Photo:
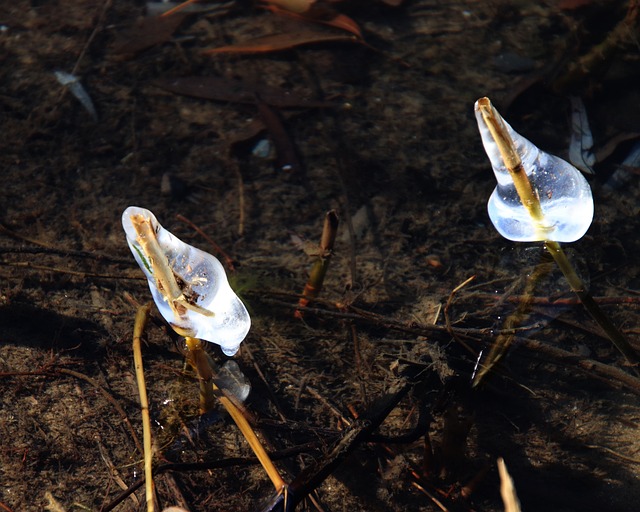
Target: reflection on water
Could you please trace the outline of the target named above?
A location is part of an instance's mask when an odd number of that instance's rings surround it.
[[[190,446],[195,447],[206,434],[207,429],[218,422],[224,419],[225,415],[218,409],[202,415],[197,415],[198,387],[190,380],[177,379],[165,397],[159,400],[154,418],[159,436],[159,444],[162,448],[164,455],[170,458],[178,456]],[[251,392],[251,384],[235,360],[227,360],[217,371],[215,382],[224,392],[228,396],[240,404],[245,402]]]

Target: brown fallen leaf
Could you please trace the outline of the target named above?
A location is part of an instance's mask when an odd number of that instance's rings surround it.
[[[307,99],[278,88],[249,84],[240,80],[235,80],[218,77],[190,76],[175,78],[163,78],[154,80],[152,84],[165,90],[181,95],[233,103],[256,104],[256,94],[259,94],[262,101],[272,106],[283,108],[329,108],[338,107],[336,103],[326,102]]]
[[[331,7],[323,3],[312,3],[303,11],[298,11],[285,7],[280,0],[262,0],[266,3],[265,8],[273,13],[308,22],[317,23],[333,27],[350,32],[360,39],[364,39],[357,23],[347,16],[336,11]]]
[[[312,30],[301,30],[299,31],[265,36],[232,45],[205,50],[203,54],[234,53],[243,54],[264,53],[287,50],[303,45],[332,42],[352,42],[361,43],[360,39],[353,35],[324,33]]]
[[[557,7],[561,10],[574,10],[592,4],[594,0],[562,0],[558,2]]]
[[[291,12],[300,14],[305,12],[309,10],[316,0],[261,0],[264,2],[271,5],[276,6],[284,10]]]
[[[181,12],[167,16],[155,16],[143,18],[135,22],[133,26],[126,30],[117,37],[113,49],[114,53],[120,55],[134,55],[146,49],[169,40],[175,31],[189,14]]]

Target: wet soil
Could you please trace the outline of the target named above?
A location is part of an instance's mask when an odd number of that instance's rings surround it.
[[[126,245],[120,217],[131,204],[151,209],[165,227],[187,242],[216,254],[205,233],[233,261],[230,280],[252,314],[252,329],[235,360],[254,386],[245,406],[287,482],[330,457],[332,447],[361,420],[383,414],[383,426],[356,442],[297,509],[343,511],[455,510],[503,510],[495,460],[505,458],[525,510],[633,510],[639,501],[640,385],[632,370],[571,295],[557,270],[539,286],[533,307],[506,360],[480,390],[469,386],[479,352],[490,347],[539,257],[535,244],[513,244],[498,236],[487,217],[486,203],[495,183],[480,142],[473,113],[475,99],[488,95],[516,129],[546,150],[565,155],[570,133],[569,95],[583,95],[599,146],[616,135],[637,136],[638,35],[617,45],[606,61],[554,90],[554,80],[608,35],[625,15],[627,2],[554,2],[409,0],[399,7],[355,1],[335,6],[358,23],[368,44],[322,43],[257,55],[205,54],[201,51],[269,34],[302,30],[300,20],[277,16],[240,1],[212,14],[190,15],[166,41],[126,56],[114,50],[145,9],[141,2],[70,0],[65,2],[17,0],[0,6],[0,105],[2,186],[0,194],[0,503],[2,510],[102,510],[142,476],[141,417],[131,343],[136,306],[150,301],[149,290]],[[185,366],[180,342],[153,309],[143,349],[157,464],[184,463],[155,476],[160,507],[179,505],[190,511],[261,511],[274,493],[266,473],[252,461],[249,446],[222,408],[198,420],[198,384]],[[571,246],[570,255],[606,312],[639,350],[638,176],[609,194],[603,185],[630,149],[621,141],[591,177],[597,213],[587,236]],[[327,104],[324,108],[276,108],[301,163],[287,171],[273,144],[265,157],[251,151],[267,139],[256,104],[185,97],[154,86],[156,80],[188,76],[211,76],[241,81],[260,93],[270,87],[292,96]],[[301,319],[294,317],[327,212],[334,208],[341,222],[323,292]],[[53,75],[55,70],[73,71],[96,105],[97,122]],[[412,387],[390,412],[381,413],[381,401],[405,379]],[[117,505],[116,510],[145,510],[143,487]],[[218,365],[226,359],[215,345],[208,348]]]

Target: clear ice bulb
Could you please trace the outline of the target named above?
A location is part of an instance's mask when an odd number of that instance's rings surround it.
[[[498,184],[488,201],[488,212],[493,225],[502,236],[512,241],[526,242],[547,240],[561,242],[572,242],[578,240],[586,233],[593,219],[594,207],[590,186],[582,174],[568,162],[542,151],[528,140],[517,133],[504,119],[500,118],[512,139],[535,194],[538,196],[544,218],[542,226],[537,225],[521,201],[509,172],[506,168],[497,145],[483,118],[476,101],[475,113],[485,150],[490,160]]]
[[[161,226],[152,212],[142,208],[131,206],[124,211],[122,221],[128,244],[138,264],[147,278],[150,290],[160,313],[178,334],[204,340],[218,344],[226,355],[231,356],[235,354],[250,329],[250,317],[244,305],[230,287],[223,266],[215,257],[183,242]]]

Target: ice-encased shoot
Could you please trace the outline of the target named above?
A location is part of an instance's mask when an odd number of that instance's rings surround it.
[[[490,160],[498,184],[488,202],[489,217],[497,230],[502,236],[512,241],[524,242],[541,241],[572,242],[578,240],[585,234],[593,219],[594,207],[591,190],[587,181],[577,169],[567,162],[541,150],[528,140],[517,133],[495,110],[488,101],[484,104],[482,99],[475,103],[476,118],[485,150]],[[522,202],[495,138],[505,131],[514,142],[515,150],[535,194],[539,200],[542,218],[538,220]],[[490,118],[497,124],[490,127],[489,120],[483,115],[482,108],[491,109],[493,114]]]
[[[183,242],[161,226],[152,212],[146,209],[132,206],[123,211],[122,221],[128,244],[135,259],[147,278],[152,295],[160,313],[178,334],[204,340],[218,344],[226,355],[231,356],[235,354],[250,329],[250,317],[244,305],[230,287],[222,264],[213,256]]]

